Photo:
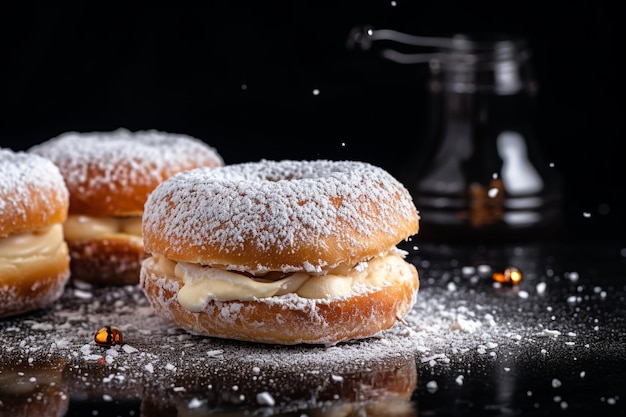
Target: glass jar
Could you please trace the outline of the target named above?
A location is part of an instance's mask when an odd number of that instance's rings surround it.
[[[533,121],[537,88],[527,43],[524,39],[503,38],[478,41],[465,36],[455,36],[451,43],[429,59],[430,73],[428,87],[430,98],[430,135],[410,160],[404,181],[412,194],[421,216],[420,240],[485,242],[490,241],[512,241],[544,238],[554,234],[561,222],[561,178],[555,168],[546,161],[535,136]]]

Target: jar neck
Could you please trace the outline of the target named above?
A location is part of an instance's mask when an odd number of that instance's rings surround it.
[[[431,91],[443,90],[448,92],[473,94],[482,93],[501,95],[507,95],[523,93],[535,94],[537,88],[530,62],[530,51],[525,41],[521,40],[472,41],[465,37],[455,38],[454,47],[441,50],[437,58],[429,62],[431,77],[430,85]]]

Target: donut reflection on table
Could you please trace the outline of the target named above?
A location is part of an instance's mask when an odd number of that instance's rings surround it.
[[[329,364],[328,370],[320,371],[297,363],[271,368],[253,367],[246,371],[234,369],[230,372],[187,374],[179,374],[172,382],[171,386],[150,387],[145,391],[141,406],[141,415],[145,417],[155,415],[189,416],[206,415],[239,415],[245,410],[252,413],[261,409],[271,410],[272,416],[299,410],[309,416],[324,415],[340,416],[359,415],[403,416],[416,415],[415,405],[410,401],[417,384],[417,373],[415,359],[409,356],[388,358],[361,364],[357,367],[343,371]]]
[[[225,342],[214,352],[215,358],[204,352],[205,361],[201,357],[205,347],[196,350],[190,346],[186,361],[167,360],[158,362],[149,358],[154,367],[148,373],[145,366],[134,366],[131,370],[126,364],[106,361],[108,355],[128,356],[118,347],[105,350],[96,349],[91,352],[94,357],[102,355],[102,360],[72,360],[56,371],[73,403],[96,409],[112,404],[140,405],[142,416],[178,416],[211,414],[238,415],[245,411],[271,410],[272,414],[299,410],[313,416],[316,412],[340,416],[353,415],[358,411],[367,411],[367,415],[414,415],[415,404],[411,401],[418,379],[415,357],[407,352],[401,354],[402,346],[395,353],[374,340],[366,344],[338,347],[328,350],[322,348],[304,349],[285,347],[274,349],[260,349],[255,345]]]
[[[64,416],[68,411],[70,400],[70,392],[63,382],[62,373],[65,361],[59,358],[42,361],[31,361],[18,358],[3,357],[0,361],[0,415],[15,417],[37,416],[56,417]]]
[[[70,392],[72,401],[87,404],[97,404],[103,401],[110,402],[123,402],[138,401],[141,399],[143,387],[143,381],[139,378],[128,375],[115,367],[109,366],[106,362],[106,352],[101,359],[94,361],[81,361],[65,367],[63,371],[63,379]]]

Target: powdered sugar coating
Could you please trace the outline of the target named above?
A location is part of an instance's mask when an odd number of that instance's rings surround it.
[[[59,215],[59,207],[67,209],[68,192],[59,169],[47,159],[20,151],[16,152],[10,149],[0,149],[0,237],[9,233],[23,231],[47,225],[49,217]],[[37,213],[33,213],[33,208],[38,208]]]
[[[155,189],[146,202],[143,220],[143,227],[146,249],[175,260],[187,260],[185,253],[190,248],[198,254],[201,262],[223,262],[229,269],[261,272],[271,270],[293,271],[304,270],[314,273],[342,262],[357,262],[368,256],[374,256],[417,232],[418,215],[412,199],[405,187],[383,169],[364,162],[319,160],[313,161],[263,161],[235,164],[213,169],[199,168],[174,175]],[[162,247],[149,238],[155,234],[168,243]],[[252,258],[256,263],[247,262]]]
[[[93,199],[106,195],[111,201],[109,211],[113,211],[116,204],[114,200],[132,200],[133,189],[136,193],[135,211],[139,211],[148,193],[159,183],[174,173],[199,166],[216,166],[223,165],[223,160],[216,150],[198,139],[182,134],[173,134],[151,130],[132,132],[126,129],[121,128],[111,132],[92,132],[88,133],[68,132],[31,148],[29,152],[43,156],[53,161],[61,169],[72,198],[70,212],[81,213],[92,210],[90,204],[104,204],[103,210],[107,208],[108,201],[94,203]],[[111,212],[106,214],[132,214]],[[85,205],[87,210],[80,210]]]

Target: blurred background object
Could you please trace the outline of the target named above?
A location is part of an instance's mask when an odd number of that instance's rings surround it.
[[[531,51],[525,39],[497,33],[478,36],[459,33],[449,37],[424,37],[366,26],[351,31],[347,45],[368,50],[381,41],[392,41],[392,45],[379,51],[381,56],[401,64],[428,64],[430,69],[428,84],[429,100],[429,132],[413,158],[409,158],[400,177],[412,193],[421,215],[421,239],[449,242],[503,242],[521,240],[537,240],[551,236],[560,226],[562,214],[562,189],[560,175],[545,161],[541,147],[535,136],[534,110],[537,90]],[[395,49],[406,45],[420,47],[419,52],[405,53]],[[423,52],[424,47],[435,47],[433,51]]]
[[[593,2],[555,0],[549,7],[529,4],[510,6],[493,1],[400,2],[296,2],[287,6],[255,2],[183,2],[172,5],[126,5],[122,6],[0,5],[2,65],[0,69],[0,145],[22,150],[67,131],[109,131],[122,127],[132,130],[155,129],[199,137],[216,147],[227,163],[261,159],[304,158],[358,159],[378,164],[400,178],[404,168],[419,155],[432,125],[428,84],[431,74],[428,65],[400,65],[368,51],[349,50],[344,43],[351,29],[360,24],[434,37],[462,33],[511,33],[526,39],[531,50],[539,93],[533,110],[534,130],[546,162],[563,175],[564,235],[574,237],[623,235],[626,171],[622,162],[624,131],[624,30],[616,1],[602,0]]]

